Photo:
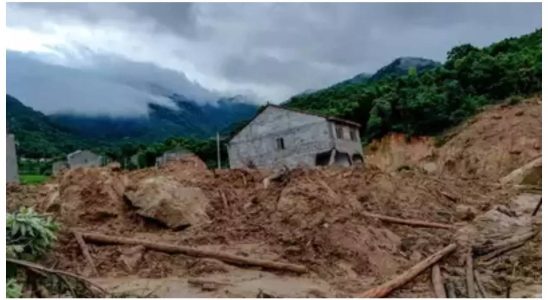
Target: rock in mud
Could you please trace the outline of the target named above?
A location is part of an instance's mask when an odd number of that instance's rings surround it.
[[[132,273],[136,270],[139,264],[142,259],[144,251],[145,251],[145,247],[141,245],[138,245],[122,251],[122,254],[119,259],[122,263],[127,272]]]
[[[456,206],[455,210],[455,214],[456,218],[460,220],[467,221],[474,219],[478,212],[474,207],[467,205],[463,205],[461,204]]]
[[[540,186],[542,177],[542,157],[540,157],[513,171],[506,176],[500,179],[501,184],[514,184],[535,185]]]
[[[186,187],[173,179],[168,177],[159,176],[145,179],[129,187],[124,195],[130,201],[133,206],[138,208],[137,214],[145,217],[154,219],[162,223],[171,228],[179,228],[189,226],[197,226],[210,222],[206,210],[209,204],[209,200],[200,188],[194,187]]]

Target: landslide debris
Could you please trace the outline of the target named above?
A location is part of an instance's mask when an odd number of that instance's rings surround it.
[[[189,226],[197,226],[209,222],[209,216],[205,213],[210,200],[205,195],[199,187],[187,187],[168,177],[150,177],[142,180],[133,185],[128,186],[124,195],[134,207],[138,208],[137,213],[142,216],[156,220],[164,224],[170,228],[179,228]]]
[[[254,298],[261,286],[301,280],[318,285],[319,292],[300,291],[295,294],[347,297],[361,293],[405,271],[426,257],[455,241],[459,243],[459,250],[442,261],[440,267],[445,278],[453,283],[458,296],[466,295],[464,276],[464,246],[508,238],[514,232],[538,227],[539,217],[526,219],[534,202],[511,184],[500,184],[499,179],[510,174],[530,174],[515,169],[538,171],[541,166],[531,162],[540,155],[540,125],[540,106],[535,100],[509,107],[498,106],[479,115],[477,120],[465,125],[439,148],[415,139],[417,151],[401,159],[397,153],[405,153],[405,146],[399,138],[393,138],[383,149],[390,152],[393,145],[400,145],[401,149],[387,156],[379,152],[371,154],[366,166],[350,168],[326,167],[311,169],[296,169],[284,173],[283,180],[273,180],[266,186],[262,183],[272,172],[251,169],[209,170],[197,157],[189,156],[159,167],[130,171],[109,167],[76,169],[66,172],[47,188],[8,187],[8,206],[31,202],[38,210],[50,213],[62,222],[64,230],[52,255],[46,262],[60,269],[87,275],[91,274],[80,249],[69,229],[73,229],[188,246],[246,256],[305,265],[310,272],[298,277],[292,274],[264,273],[260,270],[236,267],[216,260],[164,253],[139,247],[88,243],[89,248],[101,277],[122,280],[199,276],[225,281],[240,278],[275,278],[253,281],[253,287],[247,286],[243,295],[228,285],[208,291],[185,285],[184,295],[215,296],[239,295]],[[477,265],[490,296],[505,296],[510,284],[512,295],[533,296],[540,281],[540,235],[515,250],[505,253],[487,264]],[[390,295],[396,297],[433,297],[430,274],[426,271]],[[418,227],[389,223],[370,215],[375,214],[454,225],[457,230]],[[512,177],[511,183],[530,183],[530,175]],[[504,115],[514,126],[502,125],[496,115]],[[483,156],[488,163],[476,163]],[[270,285],[263,290],[277,290]]]
[[[369,164],[374,165],[385,171],[390,172],[408,168],[417,168],[423,172],[439,176],[457,177],[495,181],[511,172],[540,157],[542,143],[541,138],[542,124],[541,103],[540,98],[535,97],[523,101],[515,105],[502,104],[490,107],[439,137],[413,137],[409,138],[402,134],[391,134],[372,142],[365,150],[366,160]]]

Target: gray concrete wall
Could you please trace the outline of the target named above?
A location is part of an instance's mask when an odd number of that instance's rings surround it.
[[[337,151],[346,153],[352,158],[353,155],[357,154],[361,155],[363,160],[363,148],[361,144],[360,134],[359,132],[359,128],[351,126],[345,124],[337,123],[330,121],[330,127],[332,134],[335,138],[335,146]],[[337,126],[341,127],[343,131],[342,139],[336,137],[336,128]],[[354,130],[356,135],[356,141],[352,141],[350,133],[351,130]]]
[[[6,183],[19,183],[17,159],[15,143],[15,139],[13,134],[8,134],[6,142]]]
[[[251,164],[258,168],[278,168],[284,166],[291,168],[299,166],[315,166],[316,153],[328,151],[334,147],[330,131],[329,122],[324,118],[269,106],[231,140],[228,147],[229,160],[231,168],[243,168]],[[277,138],[283,138],[285,149],[281,150],[277,149]]]
[[[67,155],[67,162],[70,168],[74,168],[82,166],[83,167],[97,167],[103,165],[103,158],[99,155],[87,150],[77,152]]]

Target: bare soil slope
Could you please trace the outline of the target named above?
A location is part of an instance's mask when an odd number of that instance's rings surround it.
[[[408,140],[403,134],[395,134],[389,135],[380,140],[372,142],[365,150],[367,163],[374,165],[386,171],[394,171],[402,168],[417,167],[426,172],[438,174],[444,176],[472,178],[481,178],[495,181],[540,156],[542,152],[541,132],[542,128],[541,103],[539,98],[532,98],[514,105],[498,105],[490,107],[459,126],[454,128],[438,139],[427,137],[414,137]]]

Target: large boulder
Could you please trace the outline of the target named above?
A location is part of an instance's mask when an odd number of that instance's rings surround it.
[[[169,177],[160,176],[144,179],[134,185],[129,186],[124,195],[130,201],[132,205],[138,208],[137,213],[142,216],[154,219],[162,223],[171,228],[179,228],[189,226],[198,226],[209,222],[209,218],[206,211],[209,204],[209,200],[200,188],[194,187],[187,187]]]
[[[542,157],[538,157],[538,158],[515,170],[506,176],[500,179],[501,184],[516,184],[533,185],[540,186],[542,177]]]

